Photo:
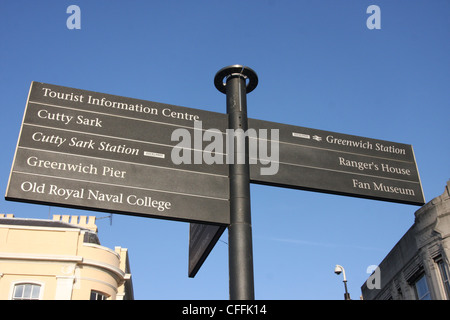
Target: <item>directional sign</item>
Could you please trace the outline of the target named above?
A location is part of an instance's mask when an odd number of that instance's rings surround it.
[[[198,134],[195,125],[200,122],[211,128],[226,128],[226,116],[217,113],[87,91],[41,83],[33,82],[31,86],[17,148],[5,197],[9,200],[23,201],[176,220],[227,225],[229,221],[229,196],[228,169],[225,164],[209,165],[205,164],[175,163],[171,157],[178,142],[171,136],[176,129],[186,130],[193,135]],[[203,153],[203,145],[196,149],[188,149],[192,157]]]
[[[189,277],[195,275],[230,221],[229,188],[229,168],[226,159],[231,159],[228,149],[230,140],[227,115],[213,112],[34,82],[31,86],[21,130],[6,193],[6,199],[191,222],[189,251]],[[421,205],[425,202],[413,151],[411,145],[397,143],[253,119],[249,119],[249,144],[257,152],[250,154],[250,181],[254,183],[410,204]],[[189,137],[180,148],[180,140],[186,133]],[[275,131],[276,137],[266,134]],[[257,134],[253,137],[250,130]]]
[[[196,274],[204,262],[224,231],[226,227],[224,226],[208,225],[204,224],[190,223],[189,240],[189,255],[188,276],[193,278]]]
[[[279,165],[277,173],[272,175],[261,175],[262,157],[258,156],[258,162],[251,166],[251,182],[255,183],[351,196],[417,205],[421,205],[425,203],[418,171],[412,147],[409,145],[307,128],[253,119],[249,119],[249,127],[258,131],[262,129],[270,130],[279,129]]]

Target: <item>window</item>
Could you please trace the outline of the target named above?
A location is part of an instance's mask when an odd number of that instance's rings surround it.
[[[426,279],[426,277],[424,273],[415,283],[414,285],[416,290],[416,295],[418,300],[431,300],[431,297]]]
[[[107,300],[107,296],[104,294],[100,292],[95,291],[91,291],[90,298],[90,300]]]
[[[444,292],[445,290],[447,300],[449,300],[450,298],[450,287],[448,270],[443,260],[439,260],[437,263],[439,267],[440,272],[444,288]]]
[[[11,299],[16,300],[39,300],[41,286],[37,284],[27,283],[23,283],[19,284],[16,284],[14,287],[13,298]]]

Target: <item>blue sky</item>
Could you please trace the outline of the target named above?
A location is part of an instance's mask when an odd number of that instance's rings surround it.
[[[0,185],[5,192],[31,80],[35,81],[218,112],[226,112],[225,95],[216,90],[213,83],[215,73],[223,67],[233,64],[247,65],[258,73],[259,86],[248,96],[248,115],[253,118],[413,145],[426,201],[440,195],[450,177],[449,157],[450,43],[450,2],[442,0],[387,1],[381,0],[245,1],[137,1],[6,1],[0,2],[0,132],[1,136]],[[343,279],[332,272],[336,263],[345,267],[351,298],[359,298],[361,286],[368,277],[367,268],[380,262],[414,222],[415,206],[256,185],[251,185],[255,283],[256,299],[343,299]],[[101,245],[128,247],[136,299],[228,299],[228,239],[226,231],[195,278],[187,278],[188,224],[115,214],[110,227],[108,219],[98,220]],[[105,213],[9,202],[1,198],[0,212],[13,213],[18,217],[47,219],[50,214],[94,215],[105,218]],[[68,30],[66,8],[74,3],[81,8],[81,30]],[[381,30],[368,30],[366,8],[374,3],[381,8]]]

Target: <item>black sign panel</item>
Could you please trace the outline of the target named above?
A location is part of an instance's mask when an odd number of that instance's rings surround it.
[[[196,274],[204,262],[224,231],[226,227],[224,226],[208,225],[204,224],[190,223],[189,240],[189,255],[188,276],[193,278]]]
[[[251,166],[251,182],[262,184],[315,191],[417,205],[423,205],[425,201],[412,147],[409,145],[319,130],[258,120],[249,119],[249,127],[254,128],[257,132],[262,129],[269,131],[278,128],[279,140],[279,148],[278,171],[272,175],[261,175],[261,168],[265,167],[260,162],[265,159],[258,154],[258,162]],[[270,141],[266,141],[269,148],[271,146]],[[270,149],[267,155],[272,155]],[[270,157],[273,163],[274,157]]]
[[[229,196],[228,169],[225,164],[208,165],[204,163],[184,162],[178,164],[172,160],[179,140],[173,138],[174,130],[180,130],[193,137],[203,133],[198,123],[214,128],[225,128],[227,116],[217,113],[87,91],[41,83],[33,82],[31,88],[5,199],[63,206],[186,221],[227,225],[229,221]],[[183,149],[193,159],[203,156],[203,145],[197,146]]]

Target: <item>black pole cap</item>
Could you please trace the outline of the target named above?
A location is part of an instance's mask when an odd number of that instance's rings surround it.
[[[250,80],[246,86],[246,92],[249,93],[254,90],[257,86],[258,82],[258,78],[256,72],[250,68],[245,66],[239,65],[232,65],[223,68],[216,73],[214,80],[214,84],[217,89],[222,93],[226,94],[226,80],[224,83],[224,79],[229,77],[233,75],[238,75]]]

